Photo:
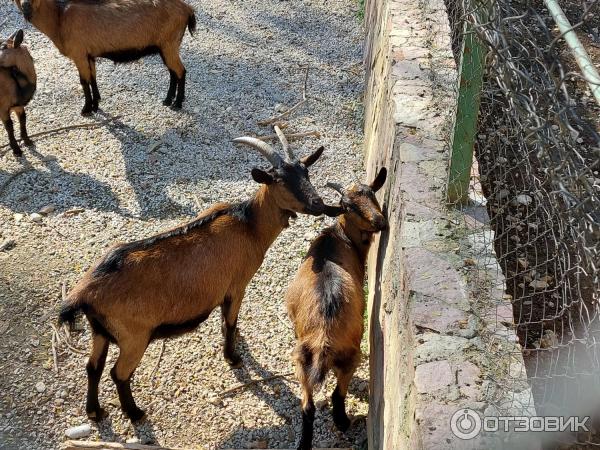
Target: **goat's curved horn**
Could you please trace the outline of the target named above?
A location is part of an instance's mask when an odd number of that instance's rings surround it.
[[[328,182],[327,184],[326,182],[326,187],[330,188],[335,190],[342,195],[344,195],[344,189],[340,184],[336,183]]]
[[[246,136],[233,139],[233,142],[237,144],[243,144],[251,147],[255,149],[271,163],[274,167],[278,167],[283,164],[283,160],[281,156],[267,143],[256,138]]]
[[[290,148],[289,145],[288,141],[285,135],[279,127],[279,126],[275,125],[274,128],[275,132],[281,143],[284,151],[287,156],[287,157],[290,162],[295,160],[294,154],[293,153]]]

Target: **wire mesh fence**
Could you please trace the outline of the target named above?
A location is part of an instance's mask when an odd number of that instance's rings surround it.
[[[468,181],[455,199],[461,200],[461,207],[478,205],[487,212],[487,218],[476,223],[487,230],[485,246],[493,248],[499,267],[495,273],[489,255],[482,251],[472,269],[473,283],[479,283],[480,302],[489,301],[494,286],[502,284],[512,317],[507,317],[507,303],[498,301],[495,306],[497,321],[516,332],[520,346],[496,344],[489,352],[522,352],[528,385],[517,404],[523,414],[574,416],[590,416],[587,434],[546,436],[545,443],[550,448],[559,444],[574,448],[600,448],[600,411],[600,243],[600,110],[543,1],[479,0],[445,0],[452,39],[452,46],[460,80],[457,87],[457,114],[451,142],[455,171],[450,169],[450,185],[462,176]],[[600,63],[598,27],[600,23],[600,1],[566,0],[560,2],[596,66]],[[513,381],[522,375],[519,370],[490,370],[486,374],[499,386],[514,387]],[[474,149],[474,163],[470,166],[471,154],[463,148]],[[475,114],[475,126],[469,130],[469,120]],[[482,50],[481,66],[475,56]],[[473,92],[479,78],[482,85]],[[469,131],[473,138],[469,146]]]

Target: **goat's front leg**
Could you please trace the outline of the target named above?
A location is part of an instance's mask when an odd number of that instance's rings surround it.
[[[14,110],[17,115],[19,119],[20,131],[21,138],[24,144],[29,146],[34,144],[30,138],[29,138],[27,130],[26,121],[26,113],[24,107],[19,107],[14,109]]]
[[[91,114],[93,110],[93,100],[91,91],[92,75],[91,71],[90,62],[87,56],[74,60],[78,70],[79,71],[80,81],[83,89],[85,101],[81,114],[85,116]]]
[[[229,363],[232,368],[239,368],[242,364],[242,360],[239,354],[236,350],[237,321],[243,295],[243,293],[238,296],[227,296],[221,306],[222,318],[222,330],[224,338],[224,358]]]
[[[92,103],[92,111],[97,112],[99,107],[99,103],[101,98],[97,84],[96,77],[96,64],[94,59],[90,57],[89,61],[91,76],[91,80],[90,85],[91,83]]]
[[[14,127],[13,122],[10,116],[10,112],[2,112],[1,119],[5,128],[7,132],[10,146],[13,152],[14,156],[19,157],[23,154],[21,149],[15,137],[14,132]]]

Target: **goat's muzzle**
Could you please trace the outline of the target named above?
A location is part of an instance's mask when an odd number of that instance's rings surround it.
[[[388,222],[385,216],[381,215],[375,218],[372,222],[372,226],[374,227],[375,231],[382,231],[388,229]]]
[[[27,0],[25,0],[21,2],[21,7],[23,14],[24,18],[28,21],[32,20],[31,19],[33,14],[33,10],[31,2]]]
[[[326,208],[324,203],[321,198],[317,198],[309,201],[305,206],[304,213],[316,216],[320,216],[324,213]]]

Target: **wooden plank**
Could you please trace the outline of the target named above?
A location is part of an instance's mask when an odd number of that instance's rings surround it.
[[[454,204],[467,202],[468,194],[475,139],[477,131],[477,121],[479,112],[486,48],[474,31],[471,25],[467,21],[460,60],[457,109],[451,145],[451,152],[447,193],[448,202]],[[482,8],[475,14],[481,17],[486,15]],[[472,3],[465,0],[465,5]]]

